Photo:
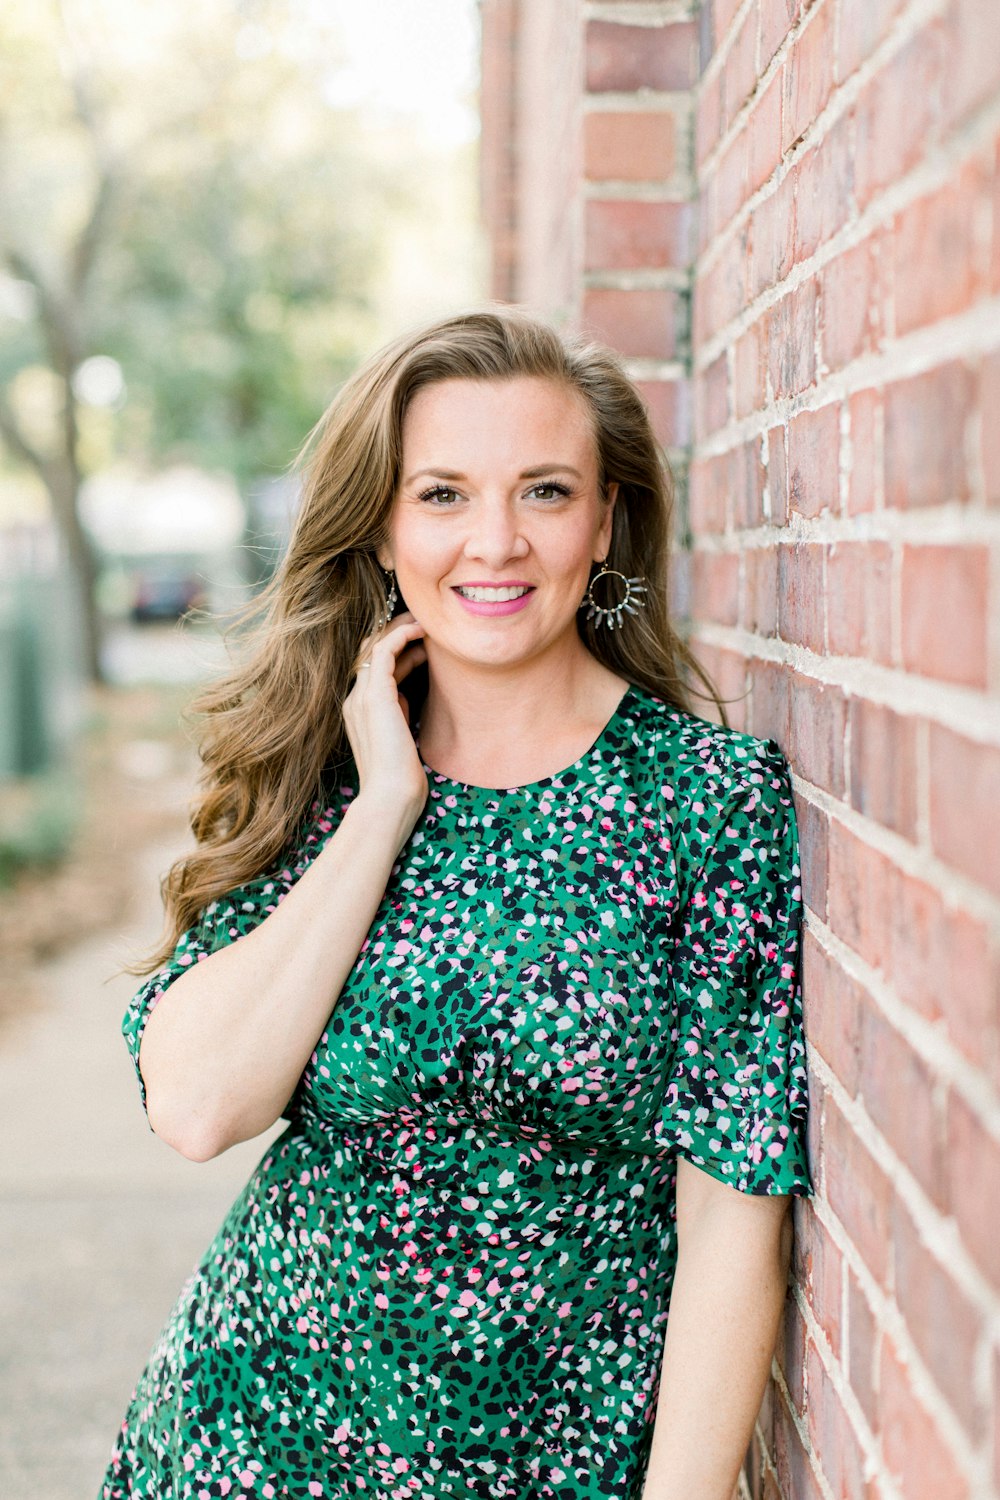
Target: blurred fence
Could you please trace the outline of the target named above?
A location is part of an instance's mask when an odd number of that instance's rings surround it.
[[[80,723],[83,709],[83,679],[73,581],[54,530],[46,526],[16,528],[0,533],[0,781],[39,774],[53,769],[64,756]]]

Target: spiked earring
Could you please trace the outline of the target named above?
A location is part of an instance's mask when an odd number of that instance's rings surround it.
[[[391,569],[387,571],[388,587],[384,607],[377,628],[382,629],[391,621],[398,601],[395,573]]]
[[[646,583],[639,577],[630,578],[615,570],[609,569],[605,559],[599,572],[592,578],[580,608],[587,606],[586,620],[594,619],[597,624],[612,630],[622,628],[624,614],[638,615],[639,609],[645,605]],[[619,595],[617,602],[601,605],[594,595],[594,586],[602,579],[607,580],[612,592]],[[617,583],[610,582],[617,579]]]

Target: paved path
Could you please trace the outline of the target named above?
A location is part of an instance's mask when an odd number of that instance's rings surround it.
[[[147,920],[136,927],[93,939],[39,972],[46,1002],[0,1036],[0,1422],[0,1495],[3,1500],[94,1500],[133,1384],[174,1299],[272,1136],[241,1146],[210,1163],[193,1165],[172,1152],[148,1131],[120,1028],[121,1015],[138,981],[126,974],[107,981],[129,952],[154,941],[158,931],[157,877],[177,849],[151,849],[138,874],[149,897]]]

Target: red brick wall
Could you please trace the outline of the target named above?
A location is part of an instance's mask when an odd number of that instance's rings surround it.
[[[997,1500],[1000,1477],[1000,745],[1000,21],[993,0],[628,0],[599,4],[523,0],[510,11],[549,39],[545,67],[566,56],[559,150],[541,133],[527,173],[523,113],[513,170],[519,185],[513,278],[495,291],[590,329],[625,353],[683,483],[677,589],[695,647],[728,695],[733,722],[784,745],[795,773],[807,911],[804,964],[816,1198],[796,1203],[796,1266],[773,1376],[747,1464],[746,1487],[756,1500]],[[536,55],[517,69],[521,82],[541,65]]]

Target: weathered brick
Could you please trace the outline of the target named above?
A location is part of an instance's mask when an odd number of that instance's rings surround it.
[[[969,1486],[931,1413],[916,1396],[906,1364],[888,1334],[882,1341],[879,1365],[879,1421],[884,1459],[902,1494],[909,1500],[968,1500]]]
[[[670,289],[645,289],[589,288],[583,293],[583,327],[627,356],[673,359],[676,355],[678,331],[678,294]]]
[[[860,697],[851,698],[849,716],[851,755],[851,803],[858,811],[910,839],[916,838],[917,728],[916,719]]]
[[[752,690],[751,721],[753,733],[758,736],[774,738],[786,751],[789,743],[791,715],[792,670],[787,664],[753,658],[749,664],[749,674]]]
[[[636,379],[634,383],[648,409],[654,434],[661,445],[667,449],[683,449],[690,441],[691,431],[689,386],[685,380],[664,378],[659,380],[651,379]]]
[[[805,411],[792,418],[788,431],[789,502],[792,512],[811,517],[839,509],[840,407],[834,403],[813,411]]]
[[[781,299],[766,315],[769,371],[772,391],[777,399],[799,394],[814,383],[816,376],[815,342],[817,289],[815,281],[807,281]]]
[[[848,1375],[851,1387],[872,1430],[877,1430],[877,1409],[876,1374],[882,1335],[872,1307],[853,1272],[849,1269],[847,1304]]]
[[[907,671],[972,687],[987,686],[989,552],[985,546],[929,546],[908,545],[903,548],[901,580],[902,660]]]
[[[844,439],[847,451],[848,477],[846,501],[848,515],[854,515],[875,510],[882,501],[884,464],[883,455],[883,416],[882,393],[874,389],[863,389],[852,394],[848,402],[848,426]]]
[[[786,60],[783,71],[784,87],[782,145],[785,152],[792,150],[809,126],[820,114],[828,101],[832,85],[833,43],[833,8],[830,4],[813,5],[812,13],[796,39],[790,57]]]
[[[672,113],[666,109],[655,111],[591,111],[584,115],[584,176],[590,180],[660,181],[672,177],[676,163],[676,123]]]
[[[819,653],[823,653],[825,642],[825,590],[824,585],[825,549],[822,544],[786,543],[777,548],[778,568],[778,631],[782,640],[804,646]]]
[[[747,547],[744,553],[744,584],[743,625],[747,630],[764,637],[773,637],[777,630],[777,554],[774,546]]]
[[[766,398],[765,326],[762,320],[758,320],[737,339],[734,346],[733,383],[735,414],[739,419],[763,408]]]
[[[973,1258],[995,1286],[1000,1287],[1000,1236],[996,1234],[995,1215],[984,1210],[986,1206],[995,1204],[1000,1190],[1000,1142],[969,1104],[955,1089],[950,1089],[947,1103],[947,1141],[951,1162],[949,1185],[952,1209],[964,1244]]]
[[[690,257],[691,206],[685,202],[647,202],[589,199],[584,204],[584,225],[585,271],[604,271],[687,266]]]
[[[943,113],[949,124],[955,124],[1000,92],[1000,50],[997,46],[996,17],[989,6],[985,7],[977,0],[952,0],[943,21],[946,29],[942,88]]]
[[[826,903],[829,865],[828,850],[828,816],[814,803],[796,792],[795,804],[801,856],[802,896],[804,904],[822,920],[826,920],[827,908]]]
[[[981,373],[979,402],[980,420],[980,454],[986,501],[992,505],[1000,505],[1000,420],[997,415],[1000,411],[1000,351],[995,351],[984,359]],[[1000,244],[1000,203],[998,203],[996,237]]]
[[[786,174],[772,194],[764,197],[756,206],[752,219],[752,236],[750,274],[751,296],[755,298],[784,279],[792,267],[795,241],[795,217],[794,180],[792,174]]]
[[[697,28],[693,21],[680,21],[657,27],[636,26],[610,21],[590,20],[585,29],[586,87],[591,92],[616,91],[628,92],[645,88],[665,91],[684,90],[693,86],[697,78]]]
[[[697,378],[694,392],[696,436],[701,440],[725,425],[730,417],[728,371],[726,352],[716,357]]]
[[[826,1187],[830,1205],[857,1251],[878,1283],[885,1287],[889,1274],[889,1230],[891,1206],[894,1194],[892,1184],[829,1093],[824,1104],[825,1116]]]
[[[807,780],[840,798],[844,792],[844,742],[846,722],[846,701],[840,689],[805,676],[800,670],[791,702],[788,750],[800,774]]]
[[[940,37],[930,25],[916,34],[870,81],[859,96],[855,111],[855,192],[860,209],[865,208],[875,194],[910,170],[940,131],[940,119],[936,106],[941,83],[942,61]]]
[[[879,340],[883,303],[880,293],[879,263],[874,239],[869,238],[844,252],[825,267],[822,276],[821,334],[823,358],[828,368],[835,371],[876,347]]]
[[[828,628],[828,647],[832,654],[872,659],[888,664],[891,660],[891,603],[892,549],[890,544],[882,541],[848,541],[830,543],[827,560]]]
[[[837,54],[837,79],[842,81],[849,77],[871,53],[887,32],[890,25],[902,7],[904,0],[840,0]]]
[[[929,728],[930,788],[930,833],[933,849],[943,860],[995,894],[1000,895],[1000,839],[984,836],[984,816],[1000,806],[1000,747],[974,740],[942,724],[931,723]]]
[[[860,1093],[865,1109],[892,1151],[908,1169],[940,1211],[947,1212],[949,1164],[946,1157],[944,1123],[937,1100],[935,1075],[929,1066],[873,1003],[862,1011],[859,1082]]]
[[[953,1411],[960,1417],[974,1442],[986,1434],[986,1414],[976,1394],[975,1357],[981,1331],[981,1314],[956,1282],[952,1269],[933,1254],[903,1200],[895,1199],[892,1209],[892,1233],[895,1273],[895,1296],[911,1338]]]
[[[803,946],[802,992],[806,1034],[810,1042],[852,1098],[857,1095],[860,1073],[860,1051],[862,1043],[863,1018],[866,1008],[874,1003],[863,987],[843,969],[806,928]]]
[[[968,498],[969,490],[965,451],[965,429],[974,401],[975,381],[967,366],[955,360],[914,377],[890,384],[885,390],[885,505],[900,509],[941,504]]]
[[[770,506],[770,517],[773,526],[784,527],[787,523],[789,508],[789,495],[787,449],[787,429],[781,425],[769,429],[767,448],[767,484]]]
[[[977,218],[981,201],[985,196],[985,182],[976,163],[966,163],[956,178],[937,191],[921,197],[896,216],[892,230],[895,330],[899,336],[966,309],[987,292],[986,266],[977,244]]]
[[[886,855],[853,833],[837,820],[831,820],[829,831],[830,853],[828,903],[828,922],[840,939],[876,970],[883,970],[886,962],[886,913],[891,914],[890,898],[895,874],[894,866]]]
[[[864,1458],[860,1443],[836,1385],[830,1376],[814,1345],[810,1344],[807,1360],[808,1401],[806,1414],[811,1445],[814,1451],[823,1455],[824,1474],[833,1494],[849,1500],[867,1500],[864,1476]]]
[[[692,556],[692,612],[695,617],[716,624],[735,625],[739,618],[740,574],[740,557],[737,552],[697,549]]]
[[[722,72],[717,72],[703,84],[698,96],[695,121],[696,156],[699,169],[716,147],[722,135],[722,105],[721,90]]]
[[[772,174],[782,159],[781,127],[782,93],[782,79],[777,73],[754,105],[749,124],[749,185],[752,191],[757,191]]]
[[[756,63],[757,17],[756,7],[751,6],[744,15],[727,53],[723,70],[722,96],[724,125],[729,125],[755,89],[757,81]]]

